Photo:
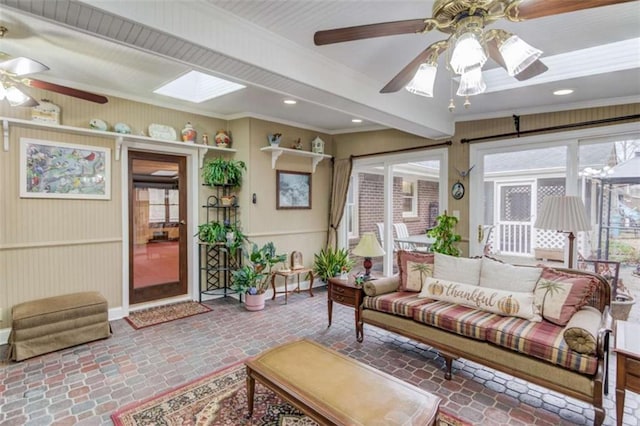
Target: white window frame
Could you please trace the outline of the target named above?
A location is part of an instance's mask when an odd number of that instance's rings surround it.
[[[358,181],[353,174],[348,178],[350,179],[349,190],[347,191],[352,191],[352,196],[353,202],[349,204],[349,198],[347,194],[347,200],[345,206],[345,215],[342,222],[346,224],[347,216],[350,210],[351,215],[350,220],[353,228],[353,232],[349,232],[346,228],[347,239],[354,239],[359,237],[359,205],[358,201],[359,197],[359,188]]]
[[[418,218],[418,180],[416,177],[410,178],[402,176],[403,186],[405,182],[410,182],[413,188],[413,193],[411,196],[407,196],[403,189],[402,194],[403,202],[405,198],[406,199],[412,199],[412,207],[411,211],[407,212],[403,211],[402,214],[403,218]]]

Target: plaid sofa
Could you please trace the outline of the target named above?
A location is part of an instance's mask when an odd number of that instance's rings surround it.
[[[610,286],[602,277],[582,271],[563,270],[572,274],[588,274],[597,278],[598,286],[587,303],[596,308],[603,314],[595,354],[581,354],[569,348],[563,337],[564,327],[545,320],[534,322],[527,319],[500,315],[445,301],[436,301],[420,297],[416,292],[398,290],[400,277],[396,276],[370,281],[365,285],[365,295],[361,309],[362,324],[357,325],[363,333],[363,323],[373,325],[399,334],[430,346],[439,351],[446,363],[445,378],[450,379],[453,359],[464,358],[592,404],[595,411],[594,424],[599,425],[604,421],[603,395],[606,391],[607,379],[609,335],[613,321],[609,314]]]

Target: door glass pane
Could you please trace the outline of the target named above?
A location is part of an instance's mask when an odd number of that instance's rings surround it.
[[[177,176],[177,164],[147,160],[134,159],[132,163],[134,192],[133,205],[134,240],[133,249],[134,255],[132,265],[133,288],[137,289],[170,283],[179,282],[179,216],[178,212],[179,192],[176,188],[178,180],[173,176],[158,177],[154,173],[160,170],[164,172],[175,170]]]

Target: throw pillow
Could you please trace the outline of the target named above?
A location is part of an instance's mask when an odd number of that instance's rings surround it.
[[[483,257],[481,263],[481,271],[480,275],[479,286],[503,290],[510,290],[520,292],[533,292],[540,277],[542,272],[542,268],[526,266],[517,266],[509,264],[487,257]]]
[[[564,339],[570,349],[582,354],[586,354],[595,355],[597,348],[597,337],[602,318],[599,310],[590,306],[586,306],[574,314],[567,324],[564,331]]]
[[[432,276],[433,272],[434,254],[419,253],[401,250],[398,253],[398,264],[400,279],[400,283],[398,287],[398,291],[407,291],[420,292],[424,281],[427,276]]]
[[[439,253],[435,253],[434,269],[433,276],[435,278],[478,286],[480,278],[481,264],[482,259],[478,258],[463,258],[446,255]]]
[[[585,275],[575,275],[557,271],[551,268],[545,267],[534,292],[536,297],[536,302],[544,319],[561,326],[565,326],[573,315],[582,307],[587,303],[598,284],[595,278]]]
[[[450,302],[505,316],[515,316],[537,322],[542,320],[535,304],[535,295],[531,293],[508,291],[485,288],[431,277],[427,277],[419,296],[432,299]]]

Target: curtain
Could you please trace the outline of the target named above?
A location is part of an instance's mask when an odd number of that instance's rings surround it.
[[[330,203],[330,225],[328,235],[327,248],[335,249],[337,246],[337,231],[343,216],[348,191],[349,183],[352,167],[352,158],[347,158],[334,161],[331,196]]]

